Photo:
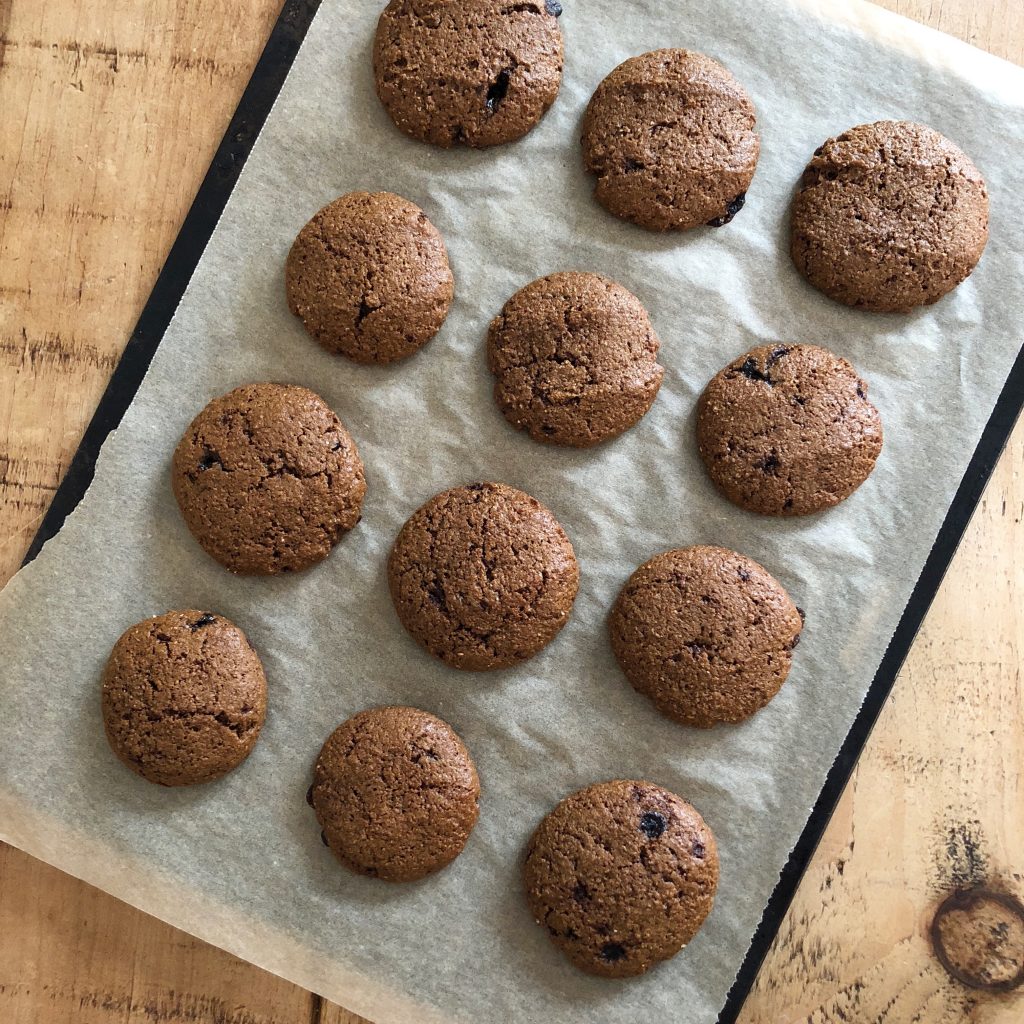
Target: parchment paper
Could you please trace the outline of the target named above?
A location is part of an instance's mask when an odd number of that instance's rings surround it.
[[[369,48],[380,3],[326,0],[131,410],[104,449],[92,489],[60,534],[0,595],[0,831],[8,841],[150,912],[385,1024],[404,1022],[714,1020],[776,880],[871,680],[1021,341],[1024,72],[863,4],[729,0],[569,0],[562,22],[568,51],[564,85],[551,114],[521,143],[484,152],[444,152],[404,139],[373,96]],[[948,300],[907,318],[865,315],[831,304],[799,280],[786,255],[786,210],[795,182],[816,145],[849,125],[885,117],[920,119],[958,140],[987,176],[992,198],[991,240],[978,272]],[[589,979],[571,969],[531,920],[520,896],[520,853],[539,817],[573,788],[611,777],[649,777],[694,801],[717,834],[723,862],[719,897],[704,930],[676,960],[629,984]],[[188,421],[210,398],[244,382],[267,379],[305,383],[322,393],[357,438],[370,481],[363,522],[322,565],[303,575],[273,580],[233,578],[205,556],[187,533],[169,491],[169,457]],[[547,502],[568,530],[581,560],[582,589],[569,625],[547,651],[517,669],[494,675],[461,675],[428,658],[399,628],[385,591],[385,555],[404,518],[437,490],[475,479],[505,480]],[[664,720],[623,681],[608,651],[605,612],[631,569],[657,551],[698,542],[731,546],[764,563],[807,611],[807,629],[780,697],[746,724],[699,733]],[[729,227],[661,238],[611,218],[592,202],[578,147],[580,115],[596,83],[625,57],[659,46],[690,46],[725,61],[756,101],[764,152],[746,207]],[[725,503],[704,478],[693,438],[693,403],[710,375],[748,347],[768,340],[820,342],[849,358],[867,379],[884,421],[886,446],[873,477],[847,503],[821,516],[788,521],[755,518]],[[508,427],[492,403],[483,342],[487,322],[512,292],[538,275],[566,268],[594,269],[621,281],[645,302],[663,342],[664,386],[649,416],[619,440],[584,453],[542,448]],[[463,856],[446,872],[399,888],[347,874],[330,857],[304,799],[314,756],[330,729],[356,710],[385,702],[412,703],[450,719],[474,752],[484,784],[481,820]],[[99,673],[113,642],[130,623],[173,607],[213,608],[243,626],[264,659],[270,683],[270,718],[251,759],[224,781],[182,792],[153,788],[118,765],[104,742],[99,712]],[[322,353],[285,309],[282,264],[294,234],[322,203],[355,188],[395,190],[422,205],[447,239],[457,283],[455,305],[440,335],[412,360],[387,368],[361,368]]]

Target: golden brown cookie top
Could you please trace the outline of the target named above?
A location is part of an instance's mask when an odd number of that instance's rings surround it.
[[[241,629],[223,617],[196,609],[170,612],[132,625],[117,641],[105,667],[102,684],[102,712],[107,737],[114,752],[124,764],[151,782],[167,786],[181,786],[211,781],[231,771],[250,754],[264,722],[266,710],[266,681],[260,661]]]
[[[354,442],[335,414],[317,394],[303,387],[272,383],[245,385],[213,400],[195,417],[176,448],[172,470],[173,490],[189,530],[208,554],[234,573],[264,575],[301,570],[325,558],[344,533],[357,524],[366,487],[363,466]]]
[[[791,255],[799,271],[816,288],[838,302],[875,312],[907,312],[940,299],[964,280],[978,263],[988,237],[988,196],[984,180],[972,161],[951,141],[925,125],[899,121],[882,121],[855,127],[823,143],[805,170],[792,208]]]
[[[776,695],[788,675],[803,625],[803,615],[782,587],[761,565],[742,555],[720,547],[698,546],[662,552],[638,568],[626,583],[611,610],[609,625],[613,653],[629,682],[665,715],[685,724],[708,728],[719,722],[737,722],[755,713]]]
[[[653,230],[682,230],[704,225],[721,226],[732,220],[742,207],[757,165],[760,147],[753,103],[744,88],[724,66],[702,54],[680,49],[661,49],[628,59],[603,79],[590,101],[584,118],[582,142],[585,167],[597,176],[593,195],[612,214]]]
[[[563,70],[563,43],[558,21],[562,6],[554,0],[391,0],[379,18],[374,45],[373,62],[377,94],[397,127],[414,138],[447,148],[456,145],[483,147],[512,141],[526,134],[551,106],[558,92]]]
[[[665,371],[656,361],[660,343],[643,306],[635,296],[616,282],[594,273],[565,272],[548,275],[525,286],[513,295],[490,325],[488,336],[488,362],[495,379],[494,398],[508,421],[538,441],[584,448],[615,436],[637,423],[654,402]]]
[[[571,543],[553,514],[534,497],[503,484],[486,482],[458,487],[436,495],[410,517],[396,540],[388,562],[388,578],[393,603],[402,625],[424,649],[454,668],[479,671],[509,667],[535,655],[555,637],[567,620],[578,589],[579,571]]]
[[[326,741],[318,757],[308,798],[323,830],[323,840],[342,863],[357,873],[397,882],[417,880],[446,866],[461,853],[477,820],[480,785],[474,763],[462,740],[446,722],[420,709],[390,706],[361,711],[339,726]]]
[[[307,332],[326,349],[361,363],[388,363],[408,357],[435,336],[445,320],[453,298],[454,285],[445,245],[438,231],[416,204],[390,192],[352,192],[340,197],[318,211],[298,234],[286,260],[286,287],[289,309],[301,319]]]
[[[534,917],[573,964],[588,973],[614,978],[632,977],[673,956],[693,938],[712,909],[719,876],[719,860],[714,836],[696,809],[680,797],[647,781],[616,780],[587,787],[562,800],[542,821],[528,844],[524,872],[527,900]]]
[[[712,378],[698,403],[697,434],[700,453],[709,474],[724,495],[741,507],[761,514],[790,516],[809,514],[834,506],[852,494],[869,476],[882,449],[883,435],[879,411],[867,400],[867,386],[849,362],[816,345],[761,345],[738,358]]]

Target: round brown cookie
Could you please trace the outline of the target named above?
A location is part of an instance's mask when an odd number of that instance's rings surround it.
[[[554,515],[535,498],[501,483],[477,483],[451,489],[433,497],[410,517],[397,537],[388,562],[388,579],[394,607],[403,626],[422,647],[454,668],[477,671],[506,668],[534,656],[553,639],[568,619],[578,588],[579,572],[572,545]]]
[[[742,207],[757,165],[760,146],[753,103],[743,87],[726,68],[703,54],[679,49],[662,49],[631,58],[614,69],[598,86],[585,113],[582,141],[585,167],[597,176],[593,195],[612,214],[653,230],[684,230],[707,224],[716,227],[729,223]]]
[[[698,403],[697,432],[699,450],[710,477],[726,497],[746,510],[771,515],[805,515],[836,505],[855,491],[869,476],[882,449],[883,433],[878,411],[867,399],[867,386],[848,362],[815,345],[777,345],[758,347],[738,358],[711,380]]]
[[[271,383],[244,385],[210,402],[191,423],[175,450],[172,471],[173,490],[188,528],[205,551],[233,573],[264,575],[300,570],[325,558],[341,536],[357,524],[366,487],[362,464],[354,442],[338,418],[318,395],[303,387]]]
[[[266,715],[266,679],[259,659],[241,629],[225,618],[195,609],[169,612],[133,625],[117,641],[106,664],[102,684],[102,714],[107,738],[115,754],[128,767],[151,782],[167,786],[181,786],[211,781],[234,769],[249,755],[260,733]]]
[[[629,682],[664,714],[684,724],[707,728],[718,722],[737,722],[755,713],[774,697],[787,677],[803,625],[803,615],[780,584],[758,563],[733,551],[717,547],[699,546],[662,552],[638,568],[624,586],[613,607],[609,622],[612,650]]]
[[[530,0],[510,3],[506,0],[392,0],[380,16],[375,37],[373,60],[377,94],[397,127],[413,138],[447,148],[459,144],[482,147],[514,141],[529,132],[552,104],[558,92],[563,70],[563,42],[557,19],[563,10],[557,0]]]
[[[588,973],[615,978],[632,977],[675,955],[693,938],[712,909],[719,876],[719,860],[714,836],[696,809],[680,797],[649,782],[616,780],[586,787],[561,801],[541,822],[528,844],[524,871],[527,899],[531,912],[573,964]]]
[[[455,289],[443,239],[422,210],[413,203],[390,192],[354,192],[342,196],[318,211],[299,233],[286,260],[286,287],[289,309],[301,319],[307,332],[327,350],[365,364],[385,364],[408,357],[436,335],[448,313]]]
[[[345,867],[362,874],[396,882],[417,880],[445,866],[461,853],[478,818],[479,779],[469,751],[450,725],[430,714],[413,708],[388,706],[359,712],[336,729],[321,748],[308,798],[322,827],[323,840]]]
[[[488,335],[488,361],[495,378],[494,398],[508,421],[518,429],[525,429],[535,440],[583,448],[614,437],[639,421],[655,401],[665,371],[656,360],[660,342],[639,299],[617,283],[594,273],[567,272],[553,274],[530,283],[508,299],[499,315],[491,322]]]
[[[928,127],[910,122],[883,121],[854,127],[820,147],[805,170],[792,208],[791,253],[796,267],[813,286],[838,302],[876,312],[905,312],[940,299],[970,275],[979,260],[988,238],[988,198],[985,183],[978,169],[954,143]]]

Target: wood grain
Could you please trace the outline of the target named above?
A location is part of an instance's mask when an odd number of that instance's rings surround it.
[[[0,87],[4,130],[0,132],[0,582],[12,574],[54,492],[172,242],[281,4],[272,0],[0,0]],[[1008,1024],[1024,1017],[1021,998],[979,995],[948,979],[929,950],[926,929],[936,905],[950,889],[984,882],[1020,895],[1024,889],[1024,807],[1019,769],[1024,759],[1023,610],[1024,428],[1018,427],[865,753],[817,852],[741,1018],[745,1024],[912,1024]],[[12,849],[0,847],[0,1020],[7,1024],[358,1024],[361,1019],[144,915]],[[884,5],[1024,64],[1024,6],[1017,0],[886,0]]]

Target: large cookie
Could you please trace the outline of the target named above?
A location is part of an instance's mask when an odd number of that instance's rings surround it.
[[[662,49],[628,59],[603,79],[590,101],[584,118],[582,142],[585,167],[596,176],[595,199],[614,215],[653,230],[684,230],[707,224],[718,227],[730,222],[742,207],[757,165],[760,147],[753,104],[745,90],[728,70],[704,54],[678,49]]]
[[[796,267],[813,286],[836,301],[870,311],[904,313],[942,298],[972,273],[987,242],[989,207],[986,185],[978,169],[954,143],[929,127],[909,122],[883,121],[855,127],[822,144],[805,170],[792,209],[791,254]]]
[[[208,554],[234,573],[265,575],[301,570],[325,558],[341,537],[358,523],[365,489],[363,466],[353,440],[335,414],[318,395],[300,386],[269,383],[242,386],[210,402],[191,423],[175,450],[172,471],[173,490],[189,530]]]
[[[338,198],[317,212],[296,237],[286,262],[286,292],[290,310],[301,319],[307,332],[329,351],[362,363],[389,363],[411,355],[435,336],[446,318],[455,290],[444,241],[424,212],[412,202],[390,192],[352,192]]]
[[[613,653],[629,682],[664,714],[684,724],[707,728],[719,722],[739,722],[766,705],[777,693],[787,677],[803,625],[803,615],[780,584],[759,564],[741,554],[718,547],[699,546],[662,552],[638,568],[623,587],[611,611],[609,626]]]
[[[531,496],[500,483],[478,483],[447,490],[431,499],[411,516],[397,537],[388,562],[388,579],[394,607],[403,626],[421,646],[453,668],[479,671],[509,667],[529,658],[546,646],[565,625],[578,589],[579,573],[572,545],[553,513]]]
[[[770,515],[805,515],[834,506],[854,492],[869,476],[882,449],[883,435],[878,410],[867,400],[867,385],[848,362],[812,344],[761,346],[739,357],[711,380],[698,403],[697,432],[699,451],[711,478],[728,499],[747,510]]]
[[[529,842],[524,871],[527,899],[531,912],[573,964],[589,973],[612,978],[632,977],[677,954],[695,935],[712,909],[720,872],[715,838],[697,810],[678,796],[649,782],[619,780],[590,786],[565,798],[543,819]]]
[[[584,448],[615,436],[637,423],[653,404],[665,371],[656,361],[660,343],[643,306],[634,295],[615,282],[594,273],[559,272],[530,283],[513,295],[490,325],[488,336],[488,364],[495,377],[494,398],[508,421],[538,441]]]
[[[362,711],[339,726],[324,744],[316,763],[314,781],[307,795],[323,831],[323,840],[345,866],[356,872],[390,881],[413,881],[442,868],[460,855],[478,818],[479,779],[470,754],[451,726],[429,713],[412,708],[391,706]]]
[[[180,786],[213,781],[238,766],[252,751],[264,722],[267,702],[265,675],[259,659],[240,628],[221,616],[197,610],[172,611],[133,625],[117,640],[104,670],[102,685],[102,713],[106,734],[113,751],[124,764],[149,781],[166,786]]]
[[[464,144],[476,148],[517,140],[533,127],[552,104],[560,86],[563,64],[563,41],[557,20],[562,8],[556,0],[391,0],[379,19],[374,44],[373,62],[377,94],[396,125],[411,137],[443,147]]]

